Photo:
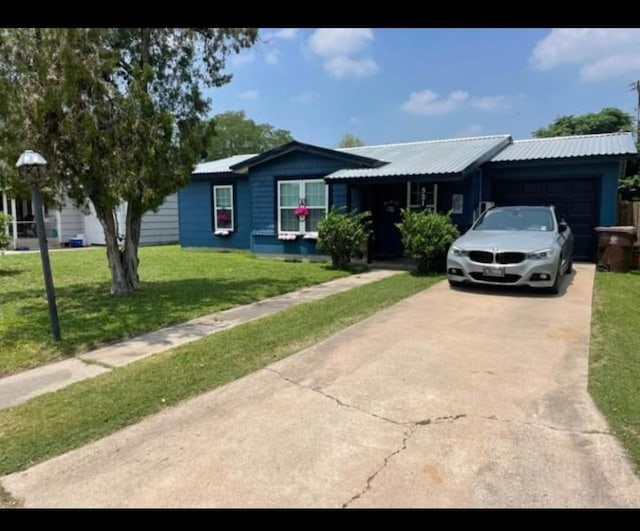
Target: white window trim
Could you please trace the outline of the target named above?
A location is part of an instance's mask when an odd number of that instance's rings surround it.
[[[233,185],[214,185],[213,188],[214,234],[219,235],[227,235],[235,230],[235,221],[234,198],[234,194]],[[218,222],[217,215],[218,217],[217,196],[217,189],[227,188],[230,189],[231,195],[231,204],[230,208],[231,212],[231,227],[218,227]],[[226,207],[224,210],[228,210]]]
[[[328,205],[329,201],[328,186],[323,179],[301,179],[293,180],[283,179],[276,182],[277,190],[277,218],[278,238],[282,240],[294,240],[288,235],[304,235],[306,239],[313,239],[318,236],[316,231],[306,231],[306,221],[299,221],[298,231],[282,230],[281,217],[281,213],[282,209],[281,204],[281,184],[285,183],[289,184],[298,183],[298,190],[299,200],[304,199],[304,187],[305,183],[322,183],[325,187],[325,215],[328,211]],[[297,207],[284,207],[296,209]]]
[[[438,183],[422,183],[416,182],[417,185],[424,184],[433,186],[433,203],[423,206],[419,204],[411,204],[411,186],[412,182],[410,180],[407,184],[407,210],[414,210],[431,209],[431,211],[436,212],[437,210],[438,188]]]

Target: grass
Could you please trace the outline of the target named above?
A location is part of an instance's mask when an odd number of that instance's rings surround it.
[[[234,380],[313,344],[391,304],[430,286],[442,277],[418,277],[404,273],[333,295],[319,301],[304,304],[208,337],[198,341],[115,370],[0,412],[0,475],[17,471],[107,435],[176,403]]]
[[[104,247],[79,251],[59,251],[50,253],[63,341],[58,344],[52,339],[39,254],[35,253],[0,256],[0,376],[37,366],[65,356],[203,315],[326,281],[347,274],[318,263],[299,263],[257,259],[246,253],[226,253],[206,251],[183,251],[177,245],[140,248],[140,267],[141,289],[129,295],[115,297],[110,295],[110,279]]]
[[[640,271],[634,271],[627,273],[596,273],[592,327],[589,390],[594,400],[607,419],[613,431],[626,448],[636,467],[636,471],[640,473],[640,305]]]

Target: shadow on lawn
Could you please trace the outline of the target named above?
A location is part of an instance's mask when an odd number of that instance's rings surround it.
[[[39,289],[27,289],[17,293],[23,298],[16,315],[22,316],[21,322],[29,323],[27,332],[21,327],[16,327],[0,332],[0,344],[9,351],[27,338],[34,343],[43,343],[63,354],[71,354],[78,351],[87,350],[156,329],[185,321],[200,315],[211,313],[291,291],[311,284],[304,275],[293,275],[286,279],[277,279],[262,277],[241,280],[225,279],[187,279],[172,281],[144,282],[139,290],[131,294],[120,296],[110,296],[108,285],[102,284],[75,285],[56,289],[62,340],[58,345],[51,338],[49,316],[44,292]]]
[[[3,277],[16,276],[24,272],[20,269],[4,269],[0,268],[0,277]]]

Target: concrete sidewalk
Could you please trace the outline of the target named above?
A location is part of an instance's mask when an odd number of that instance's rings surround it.
[[[147,357],[202,338],[215,333],[280,311],[300,304],[321,299],[330,295],[385,278],[401,271],[374,270],[368,272],[349,276],[249,304],[218,312],[183,323],[156,331],[128,340],[79,355],[75,358],[53,363],[0,379],[0,408],[12,407],[40,395],[58,390],[78,381],[90,378]]]

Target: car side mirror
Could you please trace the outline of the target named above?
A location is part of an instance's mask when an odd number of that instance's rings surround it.
[[[558,227],[559,232],[561,233],[565,232],[568,228],[568,226],[567,222],[563,220],[559,222]]]

